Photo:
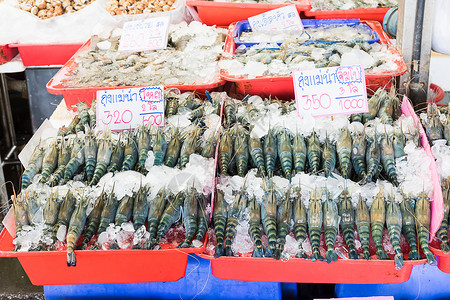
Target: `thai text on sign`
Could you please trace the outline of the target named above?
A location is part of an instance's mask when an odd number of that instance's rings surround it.
[[[317,117],[368,112],[368,106],[364,68],[359,64],[354,66],[344,66],[298,71],[293,72],[293,79],[297,109],[299,116],[301,117],[307,114]]]
[[[114,130],[120,130],[136,128],[139,125],[149,125],[164,126],[164,90],[163,86],[148,87],[121,89],[103,90],[97,91],[97,109],[96,113],[97,117],[97,129],[101,131],[107,128]]]
[[[151,18],[142,20],[127,22],[124,24],[119,46],[118,51],[136,51],[134,52],[142,51],[164,49],[167,47],[168,35],[168,28],[170,21],[169,17],[160,17],[156,18]]]
[[[276,9],[248,18],[249,23],[252,31],[303,31],[303,25],[295,5],[289,5],[291,6],[286,6]]]

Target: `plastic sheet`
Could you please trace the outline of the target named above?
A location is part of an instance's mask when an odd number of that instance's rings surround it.
[[[411,116],[419,128],[419,132],[421,136],[421,140],[422,146],[429,157],[433,158],[430,163],[430,168],[434,187],[433,194],[431,198],[431,213],[430,236],[430,243],[439,228],[443,218],[443,199],[440,181],[435,161],[433,157],[429,143],[426,135],[422,125],[411,104],[405,95],[401,106],[402,113],[407,116]]]

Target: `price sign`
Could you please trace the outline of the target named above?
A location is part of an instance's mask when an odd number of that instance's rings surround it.
[[[276,9],[248,18],[249,23],[251,27],[252,31],[277,31],[286,30],[293,31],[297,30],[299,31],[303,31],[303,25],[302,23],[295,5],[289,5],[291,6],[286,6]]]
[[[368,112],[368,107],[364,69],[360,64],[353,66],[343,66],[300,71],[293,72],[293,77],[296,103],[299,116],[301,117],[307,114],[317,117]]]
[[[97,91],[97,109],[96,113],[97,119],[97,129],[101,131],[106,128],[113,130],[121,130],[135,128],[139,125],[151,125],[164,126],[164,91],[163,86],[154,86],[150,87],[124,89],[104,90]]]
[[[169,17],[159,17],[157,18],[153,18],[142,20],[126,22],[123,27],[123,32],[120,41],[118,51],[132,51],[136,52],[141,51],[163,49],[167,48],[168,34],[168,26],[170,22]]]

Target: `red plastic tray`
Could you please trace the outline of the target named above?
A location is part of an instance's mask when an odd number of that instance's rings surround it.
[[[76,251],[77,267],[66,267],[66,251],[22,252],[15,252],[12,237],[5,228],[0,235],[0,257],[17,257],[31,281],[35,285],[95,284],[117,283],[154,282],[172,282],[184,277],[189,253],[199,253],[205,250],[205,242],[201,247],[197,248],[154,250],[88,250]]]
[[[431,90],[437,95],[433,98],[431,98],[426,101],[429,103],[434,103],[438,106],[446,106],[449,104],[439,102],[445,97],[445,93],[443,89],[439,86],[435,84],[431,83],[430,86],[430,90]]]
[[[85,101],[89,106],[96,93],[98,90],[121,89],[126,88],[130,88],[130,86],[116,86],[82,87],[68,87],[63,84],[71,70],[73,70],[76,66],[75,58],[78,57],[79,53],[87,50],[90,46],[92,40],[89,40],[70,58],[52,79],[48,82],[46,86],[49,93],[58,95],[62,93],[68,109],[74,109],[72,106],[76,104],[80,101]],[[225,80],[218,79],[218,80],[210,84],[190,85],[166,85],[165,88],[178,88],[181,92],[188,91],[196,91],[203,93],[207,90],[209,91],[218,88],[225,84]],[[132,86],[136,88],[141,86]]]
[[[77,43],[75,44],[12,44],[11,47],[17,47],[22,59],[24,66],[35,66],[58,65],[64,65],[72,56],[83,44]]]
[[[18,51],[17,48],[12,47],[9,45],[1,45],[0,48],[0,64],[4,64],[4,63],[8,62],[17,55]]]
[[[236,92],[243,95],[249,94],[254,95],[259,95],[264,98],[270,96],[285,99],[294,99],[294,89],[292,81],[292,76],[281,75],[277,76],[261,76],[251,79],[246,76],[230,76],[226,70],[221,70],[221,77],[228,81],[235,82],[236,88]],[[401,58],[396,63],[398,67],[396,70],[374,74],[365,74],[366,80],[366,85],[367,89],[371,94],[380,87],[384,87],[388,90],[393,77],[398,76],[406,72],[407,67]],[[389,46],[389,51],[398,54],[399,58],[401,56],[392,44],[383,29],[380,23],[376,21],[360,21],[367,25],[377,32],[380,38],[379,43]],[[228,34],[224,49],[224,54],[233,55],[235,50],[235,43],[232,34],[235,26],[235,22],[229,26]]]
[[[443,272],[448,273],[450,273],[450,253],[445,254],[440,248],[438,244],[433,243],[429,245],[430,252],[431,251],[436,256],[437,260],[437,265],[439,269]]]
[[[237,2],[222,2],[199,0],[187,0],[186,4],[196,8],[200,18],[204,24],[209,25],[227,26],[233,22],[247,19],[252,16],[260,14],[270,10],[289,5],[295,4],[299,13],[307,11],[311,8],[310,0],[299,0],[292,3],[280,4],[245,3]]]
[[[357,9],[337,10],[313,10],[305,11],[305,15],[311,17],[318,19],[328,19],[349,18],[357,18],[367,20],[373,20],[377,21],[382,22],[386,13],[390,8],[361,8]]]
[[[237,257],[221,257],[216,259],[212,256],[204,254],[196,254],[211,261],[211,272],[216,278],[233,280],[252,281],[279,282],[322,283],[343,283],[366,284],[407,282],[410,277],[413,265],[425,264],[426,260],[409,261],[409,260],[404,261],[404,267],[400,270],[396,270],[394,264],[394,260],[378,260],[374,259],[370,261],[362,260],[358,260],[340,259],[336,262],[329,264],[325,262],[313,261],[297,258],[292,258],[285,262],[271,258]]]

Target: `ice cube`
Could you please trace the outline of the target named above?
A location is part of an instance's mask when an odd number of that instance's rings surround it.
[[[290,259],[291,255],[291,254],[286,251],[283,251],[281,254],[281,255],[280,259],[284,262],[286,262]]]
[[[109,236],[107,232],[105,232],[107,231],[103,232],[99,235],[97,240],[100,245],[102,245],[107,242],[109,241]]]
[[[97,46],[99,50],[103,50],[105,51],[109,49],[110,49],[111,45],[111,44],[112,43],[107,40],[100,42],[95,46]]]
[[[240,222],[236,228],[236,234],[232,244],[232,249],[233,253],[238,254],[250,253],[254,251],[255,246],[249,234],[249,228],[248,221],[246,222]]]
[[[264,64],[260,62],[250,61],[245,65],[243,73],[246,74],[250,77],[263,76],[267,71],[268,70],[267,65]]]
[[[131,222],[126,222],[121,225],[122,230],[125,231],[130,232],[134,232],[134,227],[132,222],[130,221]]]
[[[374,62],[374,60],[372,56],[366,52],[362,50],[356,49],[352,49],[351,51],[343,54],[341,58],[341,62],[340,65],[343,66],[347,66],[358,65],[360,64],[364,66],[364,68],[369,68],[373,66]]]
[[[134,235],[133,241],[133,245],[136,245],[141,243],[145,236],[146,230],[145,225],[142,225],[141,227],[137,229]]]
[[[192,247],[197,248],[201,247],[203,244],[201,241],[195,239],[195,240],[192,241]]]
[[[67,229],[66,225],[62,225],[58,228],[57,233],[57,235],[56,236],[59,241],[65,241],[66,233]]]
[[[118,246],[121,248],[119,249],[129,249],[131,248],[133,244],[134,230],[132,231],[127,231],[123,230],[118,233],[116,238]]]
[[[284,251],[282,251],[292,256],[295,256],[299,250],[299,242],[293,237],[294,236],[290,234],[286,236],[285,246],[284,247]]]

